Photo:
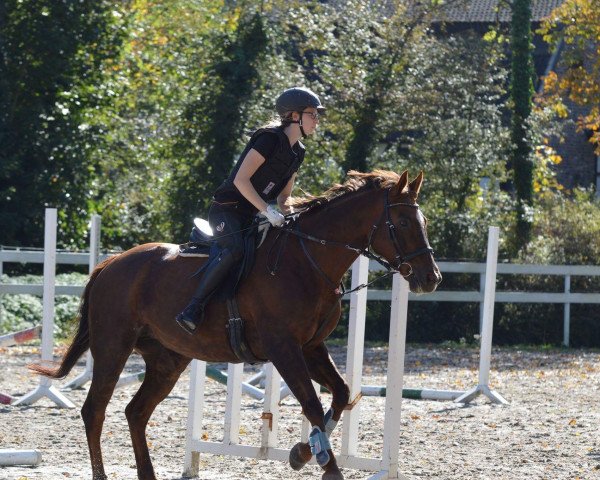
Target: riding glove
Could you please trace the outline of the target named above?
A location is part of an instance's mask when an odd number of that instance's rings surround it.
[[[262,215],[265,216],[272,226],[279,227],[283,225],[285,221],[285,217],[272,205],[268,205],[267,209],[261,212]]]

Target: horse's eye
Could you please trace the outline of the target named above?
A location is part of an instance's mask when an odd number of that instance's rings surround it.
[[[401,217],[398,221],[398,225],[401,227],[408,227],[409,223],[408,219],[404,217]]]

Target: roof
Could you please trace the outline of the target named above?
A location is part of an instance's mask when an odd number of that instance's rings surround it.
[[[442,13],[436,17],[436,22],[460,23],[481,23],[510,22],[511,18],[511,14],[508,0],[450,0],[448,6],[442,7]],[[546,17],[556,8],[563,4],[565,0],[532,0],[532,21],[537,22]]]

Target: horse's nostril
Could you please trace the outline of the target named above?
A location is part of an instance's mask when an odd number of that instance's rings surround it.
[[[427,281],[433,283],[433,282],[438,283],[440,283],[442,278],[440,277],[442,276],[437,273],[432,271],[427,274]]]

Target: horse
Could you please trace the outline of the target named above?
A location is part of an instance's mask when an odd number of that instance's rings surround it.
[[[338,287],[345,273],[360,253],[369,254],[405,277],[413,293],[433,292],[442,279],[428,242],[425,218],[416,202],[423,179],[423,171],[409,183],[407,170],[400,175],[390,171],[376,170],[370,173],[349,172],[346,183],[335,185],[319,196],[300,197],[294,204],[298,214],[293,228],[272,228],[255,254],[254,265],[236,292],[240,315],[244,319],[247,344],[256,357],[273,363],[300,404],[313,429],[309,443],[300,442],[291,448],[289,460],[291,467],[298,470],[315,455],[323,470],[322,480],[344,479],[327,439],[350,400],[348,386],[330,357],[324,342],[337,325],[341,312],[341,295]],[[225,301],[213,300],[206,306],[204,321],[191,336],[173,321],[195,291],[199,278],[193,274],[201,268],[205,258],[181,258],[177,245],[149,242],[102,261],[92,272],[82,295],[76,334],[59,366],[31,365],[35,372],[53,378],[64,378],[89,347],[94,359],[92,383],[81,411],[89,449],[93,480],[107,480],[103,464],[100,441],[106,409],[127,359],[135,349],[146,363],[146,373],[142,384],[125,410],[140,480],[156,480],[146,440],[146,426],[155,408],[170,392],[192,358],[212,362],[241,362],[229,344],[226,326],[229,319]],[[332,406],[326,414],[310,380],[316,381],[332,393]],[[278,269],[265,268],[272,260],[273,247],[280,252]],[[287,232],[287,240],[281,245],[281,232]]]

